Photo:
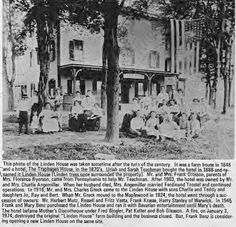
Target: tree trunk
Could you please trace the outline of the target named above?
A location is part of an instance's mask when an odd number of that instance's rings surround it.
[[[207,100],[209,91],[209,83],[207,81],[205,89],[205,100]]]
[[[113,143],[118,143],[119,137],[119,122],[118,118],[119,100],[119,48],[117,38],[117,28],[119,11],[119,7],[118,0],[104,0],[104,46],[106,50],[107,56],[107,61],[108,71],[106,91],[107,97],[107,127],[106,132],[105,141]]]
[[[44,106],[47,99],[47,85],[50,67],[50,51],[51,37],[53,33],[52,24],[51,26],[45,21],[37,21],[37,37],[38,49],[38,53],[40,68],[40,74],[38,88],[39,107],[40,109]]]
[[[15,50],[15,44],[13,36],[12,20],[13,10],[10,1],[4,1],[3,4],[4,4],[3,17],[4,21],[3,26],[3,55],[3,74],[6,80],[7,84],[7,99],[8,108],[6,108],[10,111],[14,111],[14,89],[13,91],[16,74],[16,66],[15,61],[16,57]]]
[[[213,108],[216,109],[216,101],[217,87],[217,78],[214,78],[212,89],[213,92],[212,96],[212,100]]]
[[[232,106],[231,105],[231,93],[232,77],[234,75],[230,75],[232,74],[231,70],[232,50],[233,41],[232,38],[230,44],[229,48],[229,52],[228,65],[228,107]]]
[[[226,114],[227,108],[227,93],[228,95],[227,86],[227,77],[228,76],[224,75],[224,80],[223,78],[224,86],[224,96],[223,105],[223,109],[222,114]]]
[[[102,78],[101,95],[101,108],[104,109],[105,109],[107,101],[106,103],[106,92],[107,76],[107,56],[105,44],[104,42],[103,49],[102,57],[103,61],[103,73]]]
[[[13,84],[9,84],[8,82],[8,109],[9,111],[13,111],[14,109],[14,95],[13,88]]]
[[[231,90],[232,82],[229,76],[228,81],[228,107],[231,107]]]
[[[209,84],[209,94],[208,103],[211,107],[213,100],[212,102],[213,94],[213,90],[211,84]]]

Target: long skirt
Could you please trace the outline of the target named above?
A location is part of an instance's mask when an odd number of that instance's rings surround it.
[[[59,131],[59,127],[58,122],[56,118],[43,118],[42,123],[42,131],[47,133],[48,132],[57,132]]]
[[[72,130],[77,131],[86,131],[87,120],[87,116],[83,114],[79,114],[77,118],[74,116],[69,119],[69,126]]]

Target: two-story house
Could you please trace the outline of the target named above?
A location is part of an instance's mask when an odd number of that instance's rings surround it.
[[[120,101],[123,103],[130,103],[134,97],[144,96],[145,94],[154,95],[159,94],[161,86],[166,86],[167,90],[179,88],[185,89],[185,78],[178,78],[180,73],[188,75],[189,71],[196,72],[197,65],[189,61],[189,55],[193,56],[193,52],[189,50],[183,53],[187,63],[179,63],[178,71],[172,69],[173,61],[176,60],[176,56],[172,57],[171,42],[164,36],[162,24],[154,17],[144,18],[137,20],[128,20],[127,18],[119,17],[119,37],[120,55],[119,59],[120,65]],[[81,27],[71,26],[61,22],[59,33],[55,37],[55,45],[52,44],[50,73],[48,81],[47,90],[50,95],[54,94],[57,87],[61,88],[66,103],[70,102],[74,93],[79,90],[83,95],[88,90],[92,90],[96,97],[98,103],[101,99],[101,89],[103,73],[102,72],[102,49],[104,37],[102,33],[93,33]],[[26,91],[29,96],[31,96],[32,90],[37,88],[39,73],[39,67],[37,59],[37,47],[35,39],[31,38],[31,42],[28,46],[30,47],[25,54],[18,61],[18,75],[17,86]]]

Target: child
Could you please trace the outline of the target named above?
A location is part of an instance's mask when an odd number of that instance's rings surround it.
[[[18,110],[17,108],[17,113],[19,120],[19,134],[21,134],[23,125],[25,126],[25,134],[28,134],[28,112],[30,108],[29,106],[30,104],[28,98],[28,96],[23,96],[22,100],[19,103]]]
[[[184,138],[185,136],[188,137],[189,135],[189,133],[190,125],[187,114],[184,112],[183,112],[180,117],[179,120],[179,125],[181,133],[183,136]]]
[[[32,133],[35,134],[35,133],[38,128],[39,120],[38,121],[37,111],[34,111],[33,113],[32,122],[31,120],[31,125]]]
[[[55,108],[55,116],[57,117],[59,129],[59,132],[62,132],[62,117],[63,119],[62,110],[62,105],[60,104],[61,105],[57,105]]]
[[[199,137],[200,133],[200,123],[198,119],[197,121],[197,115],[196,113],[192,113],[190,119],[191,119],[190,122],[190,135],[192,138],[196,138]]]

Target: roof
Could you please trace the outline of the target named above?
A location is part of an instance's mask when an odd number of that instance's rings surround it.
[[[167,72],[165,71],[161,71],[154,69],[140,69],[136,68],[120,67],[120,71],[125,74],[126,73],[135,73],[144,75],[148,74],[152,74],[161,75],[167,77],[171,77],[175,76],[177,77],[180,75],[176,73]],[[71,68],[85,69],[95,71],[102,71],[102,66],[94,65],[76,64],[66,64],[59,67],[61,69],[73,69]]]

